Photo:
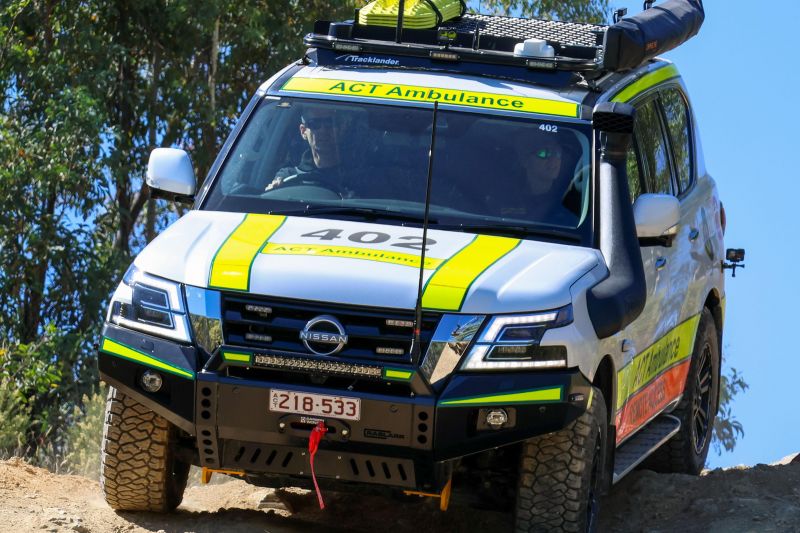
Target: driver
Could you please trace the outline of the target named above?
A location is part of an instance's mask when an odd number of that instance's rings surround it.
[[[299,128],[300,135],[308,145],[308,149],[304,152],[298,165],[281,168],[276,174],[274,179],[264,190],[269,191],[280,187],[298,178],[301,182],[310,181],[327,183],[331,185],[337,185],[340,177],[340,163],[342,157],[340,151],[340,138],[341,123],[337,121],[335,110],[320,106],[313,106],[305,109],[301,117]]]

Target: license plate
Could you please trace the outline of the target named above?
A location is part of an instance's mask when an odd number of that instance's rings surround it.
[[[360,399],[328,395],[271,389],[270,394],[269,411],[279,412],[305,414],[351,420],[360,420]]]

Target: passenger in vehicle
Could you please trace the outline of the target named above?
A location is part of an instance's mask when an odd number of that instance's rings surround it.
[[[512,144],[512,163],[509,169],[509,182],[517,185],[501,189],[496,197],[491,200],[501,216],[511,218],[524,218],[552,224],[574,224],[579,207],[572,205],[571,182],[575,170],[576,158],[565,136],[526,129],[524,134],[515,135]]]
[[[512,145],[516,160],[523,177],[526,189],[523,196],[530,199],[530,195],[541,197],[552,193],[562,171],[562,149],[555,138],[545,134],[532,134],[529,130],[526,135],[516,136]]]

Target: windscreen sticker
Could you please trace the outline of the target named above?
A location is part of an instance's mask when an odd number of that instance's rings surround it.
[[[447,104],[488,109],[493,109],[578,118],[580,109],[577,103],[551,100],[539,98],[452,89],[384,83],[312,78],[295,77],[288,80],[280,91],[337,95],[348,97],[362,97],[393,100],[423,102]]]
[[[520,239],[483,235],[478,235],[473,241],[445,262],[431,275],[424,289],[422,299],[422,308],[433,309],[448,311],[459,311],[466,295],[473,282],[484,272],[520,244]]]
[[[357,247],[322,245],[298,244],[267,243],[261,253],[272,255],[298,255],[351,258],[407,266],[419,269],[421,256],[417,255],[382,250]],[[436,269],[443,263],[444,259],[425,257],[425,269]]]
[[[621,409],[628,399],[655,379],[665,371],[691,355],[700,316],[699,314],[692,317],[671,330],[652,345],[638,355],[627,365],[618,371],[618,389],[617,408]]]

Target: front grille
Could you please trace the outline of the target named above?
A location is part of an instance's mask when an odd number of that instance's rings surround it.
[[[387,362],[407,363],[411,361],[412,327],[401,325],[387,325],[396,322],[414,322],[414,311],[368,308],[331,304],[263,298],[226,294],[223,299],[223,333],[227,344],[260,350],[308,354],[312,353],[301,340],[300,333],[311,319],[324,315],[334,316],[341,324],[348,338],[344,348],[334,355],[348,358],[356,358]],[[422,354],[426,349],[441,316],[437,313],[423,313],[421,333]]]

